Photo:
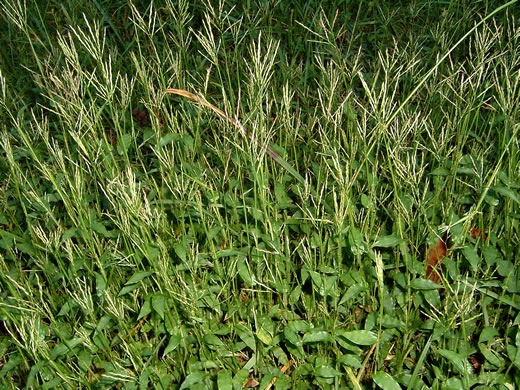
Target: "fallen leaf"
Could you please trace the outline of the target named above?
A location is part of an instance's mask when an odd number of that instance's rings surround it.
[[[254,378],[251,377],[246,380],[247,381],[243,384],[243,388],[253,388],[259,386],[259,382],[254,379]]]
[[[281,369],[281,371],[285,374],[290,367],[294,364],[294,360],[290,360],[287,365],[283,366]],[[273,386],[277,379],[275,376],[265,388],[265,390],[268,390]]]
[[[485,359],[483,355],[479,352],[469,356],[468,360],[471,365],[473,369],[473,373],[476,374],[480,372],[482,364],[484,363]]]
[[[138,123],[140,127],[149,126],[150,124],[149,116],[147,111],[146,110],[142,110],[137,107],[135,107],[132,112],[132,115],[135,121]]]
[[[427,266],[426,274],[428,279],[440,284],[441,278],[439,272],[439,265],[442,264],[444,257],[448,256],[448,252],[446,247],[447,235],[446,235],[441,239],[439,239],[435,246],[431,247],[427,252],[426,262]]]
[[[483,241],[487,240],[487,236],[484,231],[478,228],[475,228],[471,230],[471,234],[472,238],[476,239],[480,237]]]

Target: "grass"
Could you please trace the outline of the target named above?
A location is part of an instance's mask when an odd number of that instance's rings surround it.
[[[238,389],[245,387],[269,388],[506,389],[520,387],[519,156],[520,106],[520,36],[517,1],[307,2],[286,1],[198,2],[66,2],[14,0],[1,5],[0,108],[0,383],[2,388]],[[427,275],[425,255],[446,234],[449,254],[438,265],[440,284]]]

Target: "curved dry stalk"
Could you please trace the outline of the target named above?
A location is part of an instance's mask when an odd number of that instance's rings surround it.
[[[177,95],[185,97],[210,109],[222,118],[233,124],[236,127],[247,137],[252,138],[249,131],[237,120],[233,119],[220,109],[210,103],[202,96],[197,95],[185,90],[181,89],[168,88],[164,92],[171,94]],[[296,178],[301,184],[305,185],[305,179],[286,161],[270,146],[266,145],[266,150],[270,157],[272,158]],[[258,140],[259,146],[262,146]]]

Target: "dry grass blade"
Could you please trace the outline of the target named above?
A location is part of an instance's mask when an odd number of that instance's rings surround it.
[[[221,110],[210,103],[203,97],[182,89],[169,88],[164,91],[167,93],[185,97],[210,109],[222,118],[233,124],[236,127],[246,136],[251,137],[247,129],[236,120],[233,119]],[[285,160],[275,151],[267,144],[266,149],[268,155],[284,168],[296,179],[303,185],[306,186],[305,180],[294,167]],[[311,187],[310,189],[312,194],[316,196],[315,192]],[[257,141],[260,146],[262,145]],[[328,208],[327,204],[324,205]]]
[[[210,109],[222,118],[226,120],[242,131],[244,135],[249,136],[248,130],[236,120],[233,119],[226,114],[221,110],[207,101],[204,97],[196,95],[188,91],[182,89],[166,88],[166,93],[182,96],[192,100]],[[268,154],[274,159],[278,161],[281,158],[279,154],[273,150],[269,145],[266,148]],[[260,142],[257,143],[261,146]]]

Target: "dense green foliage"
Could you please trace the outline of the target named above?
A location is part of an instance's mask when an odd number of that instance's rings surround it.
[[[258,388],[509,389],[520,386],[520,192],[520,34],[518,4],[493,1],[240,1],[91,1],[11,0],[0,4],[0,382],[2,388],[238,389],[257,384]],[[428,249],[446,234],[450,253],[439,266],[441,286],[428,278],[425,263]],[[167,87],[195,92],[249,129],[248,136],[210,110],[181,97],[165,94]],[[287,169],[266,152],[269,144],[291,168]]]

